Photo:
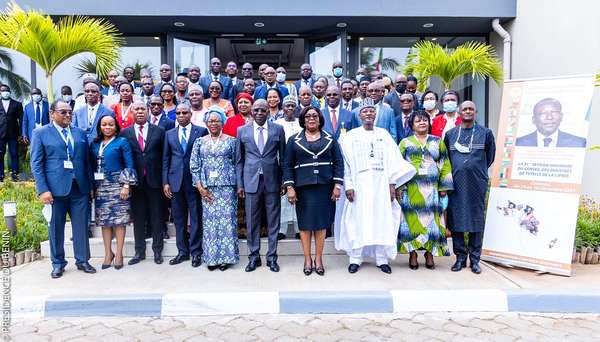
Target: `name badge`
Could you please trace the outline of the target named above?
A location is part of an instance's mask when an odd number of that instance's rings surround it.
[[[94,180],[104,180],[104,173],[95,172],[94,175]]]
[[[73,169],[73,165],[72,161],[68,160],[64,160],[64,169],[71,169],[71,170]]]
[[[217,178],[218,176],[218,172],[214,170],[212,171],[210,171],[209,174],[209,178]]]

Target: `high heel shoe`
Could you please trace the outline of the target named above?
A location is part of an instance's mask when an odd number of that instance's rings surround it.
[[[316,267],[316,261],[314,262],[315,268],[315,273],[316,273],[321,276],[323,276],[325,272],[325,270],[322,264],[321,267]]]
[[[410,253],[409,264],[409,268],[413,270],[417,270],[419,267],[419,265],[417,259],[418,256],[416,252],[412,252]],[[414,264],[413,262],[414,260]]]
[[[303,272],[305,276],[308,276],[312,274],[314,267],[313,269],[313,264],[311,259],[311,263],[310,267],[307,268],[305,263],[304,265]]]
[[[121,260],[122,260],[120,264],[116,264],[115,262],[114,268],[117,270],[118,270],[122,269],[124,265],[123,263],[123,259],[121,256]]]
[[[435,269],[435,265],[434,263],[433,256],[431,253],[427,252],[426,251],[425,256],[426,261],[425,264],[426,268],[427,268],[431,270]]]
[[[112,265],[113,260],[114,262],[115,255],[116,254],[112,253],[112,257],[110,261],[110,263],[106,264],[102,264],[101,267],[102,270],[107,269],[111,267]]]

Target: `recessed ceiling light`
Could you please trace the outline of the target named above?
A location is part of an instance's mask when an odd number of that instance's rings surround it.
[[[439,38],[434,37],[430,39],[433,41],[435,41]]]
[[[434,26],[434,24],[432,23],[426,23],[422,25],[424,28],[430,28]]]
[[[265,26],[266,25],[262,22],[256,22],[255,21],[254,26],[260,28]]]
[[[173,22],[174,26],[178,27],[182,27],[185,26],[185,23],[181,22],[174,22],[174,24]]]
[[[154,37],[155,40],[159,40],[160,38],[157,36]]]
[[[340,22],[339,24],[338,22],[336,26],[339,28],[343,28],[347,27],[347,24],[343,22]]]
[[[358,38],[362,41],[363,39],[364,41],[364,37],[363,37]]]

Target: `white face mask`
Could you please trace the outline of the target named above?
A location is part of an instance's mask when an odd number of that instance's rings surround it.
[[[1,95],[2,99],[7,100],[9,99],[11,95],[10,91],[3,91],[1,92],[0,93],[0,97]]]
[[[425,110],[431,110],[435,108],[436,106],[436,101],[434,100],[426,100],[423,102],[423,106]]]
[[[72,99],[72,95],[62,95],[62,97],[63,101],[68,102],[70,102]]]
[[[280,72],[276,74],[276,81],[280,83],[285,81],[286,79],[286,74],[282,72]]]
[[[42,96],[38,94],[35,94],[30,97],[32,97],[32,101],[36,103],[38,103],[42,100]]]

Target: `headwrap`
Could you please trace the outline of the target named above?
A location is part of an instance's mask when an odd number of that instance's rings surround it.
[[[206,123],[212,114],[216,114],[219,118],[222,124],[224,124],[225,123],[227,119],[224,111],[221,107],[214,105],[212,105],[204,115],[204,122]]]
[[[368,97],[363,100],[361,105],[359,108],[359,112],[360,112],[365,108],[371,107],[376,109],[376,105],[373,99],[372,99]]]
[[[199,85],[192,83],[191,82],[188,86],[188,93],[192,92],[193,91],[198,91],[203,94],[203,89]]]
[[[251,95],[245,92],[241,92],[236,96],[234,104],[235,103],[237,106],[238,101],[243,98],[249,100],[252,105],[254,101],[254,100]]]

